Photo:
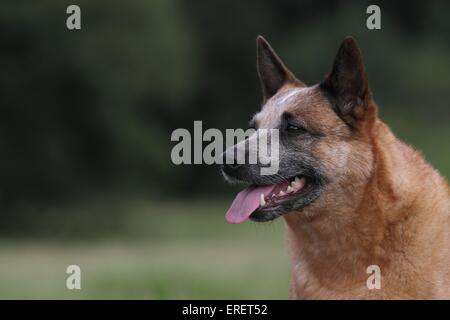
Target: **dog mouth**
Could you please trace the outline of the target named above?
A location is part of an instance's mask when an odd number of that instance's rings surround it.
[[[230,223],[237,224],[242,223],[249,219],[260,222],[272,220],[296,208],[294,204],[300,200],[298,199],[307,198],[308,193],[313,189],[313,183],[309,177],[302,175],[298,175],[272,185],[264,186],[253,185],[239,192],[226,214],[226,220]]]

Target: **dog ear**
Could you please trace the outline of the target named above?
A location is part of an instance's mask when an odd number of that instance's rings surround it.
[[[366,110],[369,104],[371,97],[366,71],[364,66],[361,52],[355,40],[351,37],[347,37],[342,43],[335,58],[332,70],[321,84],[321,87],[334,98],[335,106],[339,115],[349,122],[360,119],[364,116]]]
[[[288,83],[295,83],[299,85],[305,86],[304,84],[295,78],[291,71],[289,71],[267,41],[262,36],[258,36],[256,41],[257,43],[257,70],[262,89],[263,97],[263,102],[264,102],[274,95],[282,86]]]

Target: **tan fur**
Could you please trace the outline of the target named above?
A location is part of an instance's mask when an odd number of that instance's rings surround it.
[[[348,36],[342,43],[335,58],[332,70],[321,84],[309,87],[294,77],[264,38],[257,37],[257,66],[263,94],[263,108],[255,117],[257,128],[275,128],[280,126],[281,114],[288,112],[308,133],[320,138],[297,138],[288,140],[299,150],[314,159],[327,180],[318,198],[298,211],[291,212],[284,215],[287,228],[292,275],[290,298],[295,299],[450,299],[450,191],[446,180],[424,160],[421,154],[395,137],[389,128],[378,118],[377,107],[373,101],[361,53],[354,39]],[[377,265],[381,271],[381,289],[369,289],[367,267]]]
[[[295,112],[311,126],[320,126],[328,135],[316,148],[315,155],[324,160],[334,180],[327,184],[323,193],[316,201],[299,213],[294,212],[285,216],[292,269],[291,299],[450,299],[450,211],[449,188],[446,181],[426,162],[419,153],[396,138],[387,126],[377,117],[375,104],[370,102],[369,113],[359,129],[361,133],[356,140],[329,109],[322,97],[318,94],[302,98],[292,105],[290,111]],[[366,283],[368,276],[366,270],[369,265],[377,265],[382,269],[381,289],[368,290]]]

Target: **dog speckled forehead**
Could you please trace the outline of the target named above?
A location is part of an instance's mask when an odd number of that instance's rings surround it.
[[[257,123],[259,128],[277,128],[281,120],[281,116],[285,111],[289,111],[297,106],[307,102],[316,92],[313,87],[286,86],[281,89],[263,105],[262,110],[255,115],[254,119]]]

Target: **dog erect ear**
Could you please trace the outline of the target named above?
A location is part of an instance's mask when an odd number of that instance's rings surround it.
[[[347,37],[342,43],[335,58],[332,70],[322,83],[321,87],[332,96],[335,100],[336,111],[346,120],[351,122],[362,118],[363,117],[371,99],[371,94],[369,89],[367,76],[364,65],[361,52],[355,40],[351,37]]]
[[[293,83],[304,86],[304,84],[295,78],[291,71],[289,71],[267,41],[261,36],[257,36],[257,70],[261,84],[264,102],[274,95],[284,84]]]

